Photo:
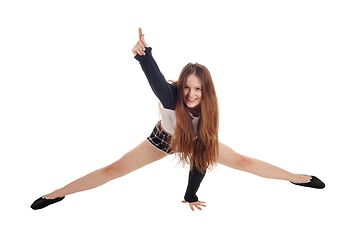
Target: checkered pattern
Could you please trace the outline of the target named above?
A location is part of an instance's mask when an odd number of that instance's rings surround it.
[[[147,139],[153,146],[160,150],[169,154],[172,154],[173,152],[170,147],[171,136],[163,130],[159,121],[153,130],[151,134]]]

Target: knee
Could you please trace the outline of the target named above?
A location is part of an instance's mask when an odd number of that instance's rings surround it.
[[[254,164],[253,160],[249,157],[239,154],[238,153],[236,164],[239,169],[245,169],[253,165]]]
[[[113,163],[103,168],[102,171],[103,175],[110,176],[115,176],[117,174],[118,170],[118,165],[117,167],[115,163]]]

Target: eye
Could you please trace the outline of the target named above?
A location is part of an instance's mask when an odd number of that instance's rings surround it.
[[[188,86],[184,86],[184,89],[189,89],[189,87]]]
[[[196,88],[196,91],[201,91],[203,89],[199,88]]]

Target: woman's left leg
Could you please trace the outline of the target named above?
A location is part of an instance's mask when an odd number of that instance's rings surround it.
[[[221,142],[219,145],[219,157],[217,162],[226,166],[243,171],[247,172],[266,178],[284,180],[290,181],[296,183],[304,183],[310,181],[311,177],[291,173],[280,168],[262,161],[242,155],[236,152]]]

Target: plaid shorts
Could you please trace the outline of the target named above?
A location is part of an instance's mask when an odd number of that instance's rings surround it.
[[[173,152],[171,149],[171,147],[170,142],[172,137],[168,133],[163,130],[161,126],[161,123],[160,120],[154,128],[151,134],[147,139],[153,146],[162,151],[169,154],[172,154]]]

